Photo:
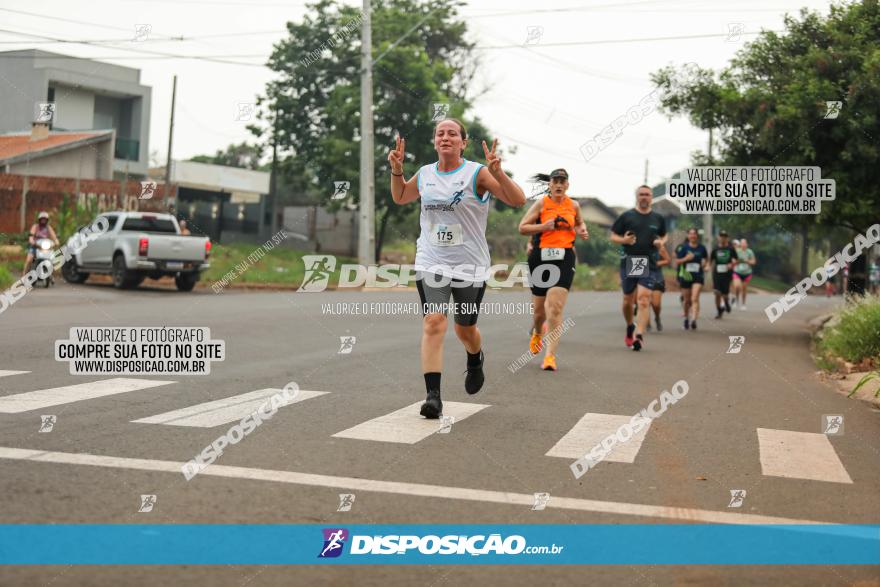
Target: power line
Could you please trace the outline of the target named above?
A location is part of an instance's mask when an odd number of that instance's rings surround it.
[[[711,33],[709,34],[672,36],[664,37],[650,37],[619,39],[611,39],[588,41],[558,42],[554,43],[542,43],[535,47],[549,47],[572,46],[613,44],[681,40],[708,38],[728,37],[730,33]],[[519,48],[524,45],[512,44],[510,45],[480,46],[477,48],[489,50],[498,49]],[[744,31],[737,34],[742,35],[757,35],[766,32],[782,33],[786,31],[765,31]]]
[[[117,50],[148,54],[168,58],[189,59],[193,59],[225,64],[250,66],[255,67],[265,67],[265,65],[259,64],[230,61],[221,58],[217,58],[209,56],[195,56],[179,55],[147,50],[120,46],[122,47],[112,47]],[[83,40],[77,40],[63,39],[42,35],[12,31],[8,29],[0,29],[1,32],[22,36],[53,40],[62,43],[81,44],[94,47],[108,48],[106,46]],[[117,59],[117,57],[105,57],[102,59]],[[86,57],[80,59],[97,59],[94,57]]]

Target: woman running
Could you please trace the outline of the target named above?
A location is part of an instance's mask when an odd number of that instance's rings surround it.
[[[678,281],[684,296],[685,312],[684,329],[696,330],[700,307],[699,298],[704,282],[704,273],[707,263],[708,253],[705,247],[699,243],[699,236],[696,228],[689,228],[687,235],[687,240],[676,248],[676,260],[678,267]]]
[[[743,237],[739,242],[739,246],[737,250],[738,263],[735,265],[733,278],[734,282],[734,305],[738,302],[740,310],[746,310],[746,303],[747,285],[752,277],[753,268],[756,263],[756,257],[753,251],[748,246],[748,241]]]
[[[521,207],[526,201],[524,191],[503,172],[496,150],[497,140],[493,141],[491,150],[482,142],[487,166],[464,159],[463,154],[468,142],[465,126],[456,119],[444,119],[434,128],[434,145],[439,161],[421,167],[408,181],[404,179],[405,140],[397,136],[396,147],[388,155],[391,174],[390,188],[393,201],[402,205],[421,199],[420,227],[415,264],[417,286],[424,313],[421,347],[421,363],[428,395],[419,412],[426,418],[435,419],[442,415],[441,376],[443,357],[443,341],[447,327],[446,309],[451,296],[454,302],[455,333],[464,346],[467,354],[465,389],[469,395],[477,393],[484,383],[482,341],[476,322],[491,262],[485,234],[491,194],[512,207]]]
[[[538,238],[533,244],[528,260],[534,315],[529,347],[531,354],[538,354],[543,346],[542,336],[545,320],[551,333],[562,324],[562,313],[575,272],[576,256],[573,248],[576,234],[585,240],[589,238],[585,223],[581,217],[579,204],[566,195],[569,184],[567,170],[557,168],[548,177],[541,174],[535,176],[535,180],[550,181],[550,193],[534,203],[523,217],[519,225],[520,234]],[[556,352],[559,337],[557,333],[549,338],[542,369],[557,371]],[[558,267],[558,278],[554,279],[555,283],[535,283],[540,279],[549,277],[542,267]]]
[[[658,332],[662,332],[663,328],[660,316],[662,297],[666,290],[665,281],[662,268],[671,264],[671,260],[665,246],[662,242],[655,241],[658,252],[657,269],[657,278],[654,283],[652,294],[651,305],[654,312],[656,326]],[[648,330],[650,330],[650,321],[648,325]]]

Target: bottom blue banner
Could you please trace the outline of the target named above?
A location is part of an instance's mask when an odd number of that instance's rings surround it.
[[[390,525],[358,525],[336,526],[312,525],[0,525],[0,564],[13,565],[73,564],[78,565],[268,564],[273,565],[314,564],[441,564],[694,565],[880,565],[880,525]]]

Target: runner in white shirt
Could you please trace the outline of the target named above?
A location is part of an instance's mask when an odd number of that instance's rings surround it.
[[[523,190],[504,173],[496,150],[497,140],[493,141],[491,150],[482,142],[487,166],[463,159],[463,154],[467,144],[467,131],[457,119],[446,119],[437,124],[434,131],[434,145],[439,161],[422,167],[408,180],[404,180],[405,139],[397,137],[396,147],[388,155],[391,172],[391,196],[397,204],[408,204],[421,198],[420,228],[416,256],[417,284],[424,313],[421,347],[421,362],[428,394],[419,412],[426,418],[439,418],[442,413],[440,385],[443,356],[443,341],[447,327],[446,307],[451,297],[455,303],[455,332],[467,351],[467,373],[464,386],[468,394],[476,394],[484,383],[482,341],[476,322],[491,263],[485,235],[491,194],[512,207],[520,207],[527,201]]]

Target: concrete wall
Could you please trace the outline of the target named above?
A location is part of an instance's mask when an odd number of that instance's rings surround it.
[[[331,214],[319,206],[288,206],[283,208],[283,229],[292,234],[283,242],[289,247],[349,256],[357,256],[357,211],[341,210]]]
[[[112,167],[113,163],[113,141],[109,138],[101,142],[83,146],[50,156],[36,158],[20,163],[9,165],[9,173],[23,175],[34,175],[52,177],[62,177],[86,179],[98,179],[109,180],[113,179]]]
[[[95,96],[93,92],[85,89],[61,85],[54,85],[55,91],[56,115],[52,127],[68,130],[90,130],[96,128],[113,128],[113,126],[99,124],[95,126],[96,121],[94,116],[95,104]]]

